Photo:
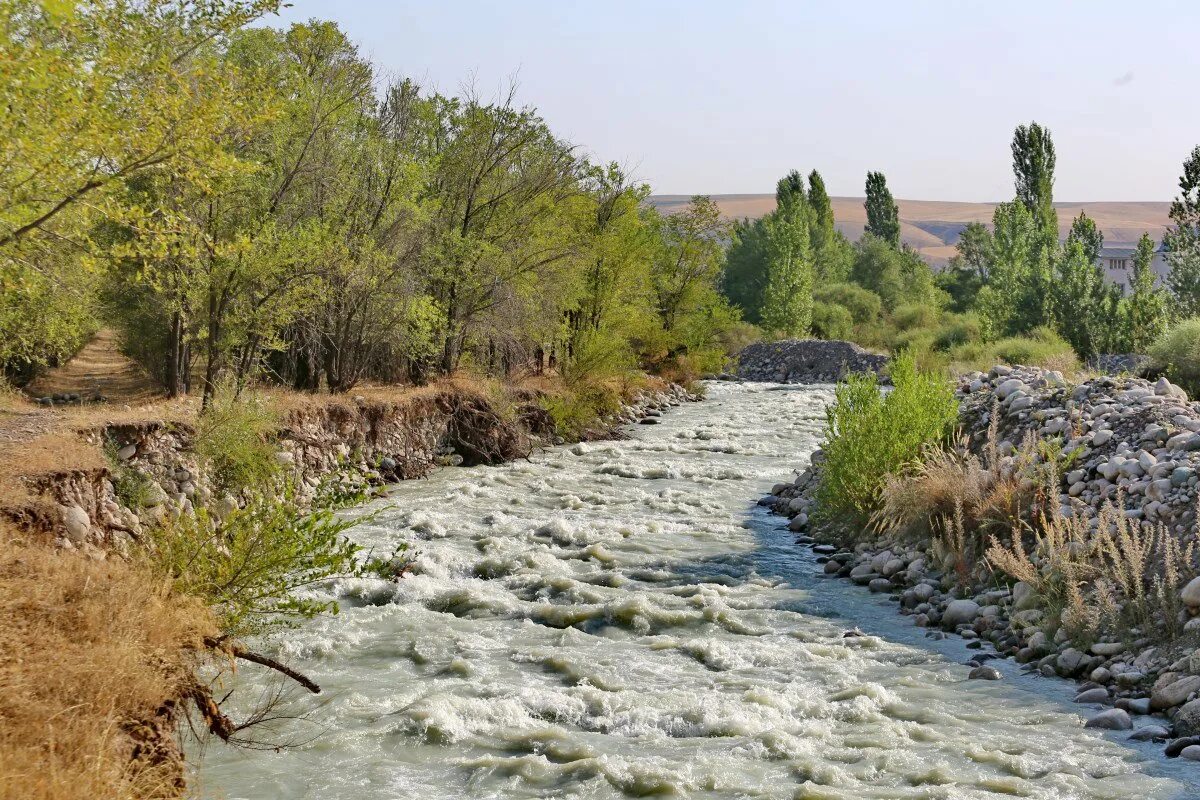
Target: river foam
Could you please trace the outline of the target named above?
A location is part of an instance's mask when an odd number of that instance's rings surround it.
[[[752,502],[774,482],[790,479],[816,445],[831,389],[716,384],[708,401],[674,410],[658,425],[633,428],[630,440],[562,447],[504,467],[445,470],[398,486],[372,521],[353,530],[355,538],[383,553],[406,539],[417,557],[414,573],[395,583],[364,579],[341,581],[318,591],[338,599],[343,611],[282,635],[272,646],[326,689],[320,697],[297,697],[288,710],[309,711],[309,722],[291,722],[273,736],[309,741],[294,750],[246,753],[212,745],[197,778],[204,797],[342,799],[703,797],[708,798],[1168,798],[1196,796],[1180,777],[1140,751],[1084,727],[1079,714],[1028,679],[972,682],[950,652],[927,649],[901,619],[860,591],[824,578],[810,555]],[[275,678],[245,667],[236,678],[232,715],[246,714]],[[869,635],[842,637],[856,623]]]

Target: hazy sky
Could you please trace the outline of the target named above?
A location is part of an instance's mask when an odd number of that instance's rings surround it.
[[[1034,119],[1051,127],[1058,152],[1057,200],[1168,200],[1174,195],[1182,162],[1200,139],[1200,43],[1200,2],[1151,0],[898,2],[769,2],[765,0],[506,0],[426,0],[293,0],[281,20],[334,19],[385,70],[450,94],[472,79],[489,96],[517,75],[521,102],[537,106],[552,128],[601,160],[623,162],[660,194],[772,192],[776,179],[790,168],[820,169],[833,195],[861,195],[866,170],[883,170],[895,195],[907,199],[996,200],[1012,197],[1009,144],[1014,125]]]

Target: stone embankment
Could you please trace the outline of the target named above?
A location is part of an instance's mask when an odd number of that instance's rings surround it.
[[[1134,629],[1086,643],[1071,640],[1062,628],[1049,625],[1032,587],[1019,581],[1008,587],[981,573],[964,583],[945,544],[935,541],[918,542],[867,532],[852,547],[822,540],[822,532],[809,525],[823,457],[819,450],[792,484],[779,484],[760,503],[790,517],[789,529],[799,534],[798,542],[812,545],[828,575],[846,578],[899,601],[901,611],[938,638],[952,631],[972,641],[971,678],[998,679],[1001,674],[987,663],[991,658],[1011,656],[1044,675],[1073,678],[1084,682],[1075,701],[1095,710],[1086,724],[1098,728],[1131,729],[1137,715],[1156,714],[1139,722],[1133,737],[1169,741],[1166,754],[1200,760],[1200,579],[1184,575],[1174,589],[1178,618],[1166,620],[1170,607],[1156,608],[1160,620],[1182,628],[1183,636],[1172,642],[1152,631]],[[964,376],[958,386],[961,428],[978,452],[994,443],[994,451],[1010,468],[1022,441],[1034,436],[1066,462],[1055,493],[1042,501],[1083,526],[1087,538],[1095,535],[1106,514],[1122,514],[1134,527],[1171,538],[1184,552],[1197,541],[1197,488],[1200,477],[1200,403],[1190,402],[1183,390],[1164,379],[1155,382],[1129,377],[1099,377],[1071,386],[1059,372],[1031,368],[998,366],[990,372]]]
[[[751,344],[740,353],[735,375],[742,380],[784,383],[828,383],[840,380],[849,374],[872,372],[882,374],[888,362],[888,357],[870,352],[851,342],[835,340],[795,339]]]
[[[285,414],[275,440],[277,461],[292,476],[298,501],[304,502],[329,478],[352,483],[381,484],[424,476],[437,466],[495,464],[529,455],[534,448],[558,442],[551,419],[532,394],[503,412],[483,395],[450,387],[415,392],[392,402],[356,397],[294,409]],[[140,537],[144,527],[202,504],[218,514],[239,501],[231,496],[215,497],[195,454],[193,428],[181,423],[145,422],[105,425],[79,433],[91,446],[109,448],[113,462],[109,467],[61,470],[28,476],[24,481],[32,500],[0,511],[25,528],[51,533],[60,546],[101,556],[112,549],[121,552]],[[656,422],[664,410],[694,397],[677,384],[644,392],[632,399],[615,418],[604,422],[605,433],[621,423]],[[144,477],[138,508],[124,503],[115,483],[126,470]]]

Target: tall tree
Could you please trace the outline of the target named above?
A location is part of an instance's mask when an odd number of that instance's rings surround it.
[[[1092,258],[1083,241],[1076,240],[1068,243],[1056,260],[1053,286],[1054,318],[1057,330],[1081,357],[1086,358],[1109,349],[1109,345],[1117,339],[1120,289],[1106,280],[1103,268]]]
[[[1155,246],[1149,235],[1144,233],[1140,239],[1134,256],[1129,295],[1124,302],[1127,333],[1126,347],[1134,353],[1145,353],[1167,328],[1167,299],[1163,290],[1156,285],[1156,277],[1152,268]]]
[[[695,196],[684,211],[671,215],[665,220],[663,234],[664,247],[653,268],[653,278],[664,329],[671,331],[689,311],[710,302],[721,271],[723,241],[730,226],[722,219],[718,206],[708,196]]]
[[[992,234],[983,224],[977,222],[970,222],[961,234],[956,245],[957,254],[962,258],[963,266],[975,273],[980,282],[984,284],[988,281],[995,255],[996,242]]]
[[[768,269],[768,280],[764,295],[762,321],[764,328],[791,336],[806,336],[812,323],[813,253],[810,238],[813,212],[802,196],[789,199],[766,220],[765,227],[766,235],[765,240]]]
[[[798,200],[802,202],[806,201],[804,178],[797,170],[792,170],[777,182],[776,195],[777,208],[782,208],[785,204]]]
[[[846,281],[853,262],[853,249],[850,243],[836,228],[832,204],[823,179],[817,170],[813,170],[809,176],[808,204],[812,211],[811,217],[810,236],[813,253],[815,278],[825,283]]]
[[[1056,155],[1050,131],[1036,122],[1016,127],[1011,147],[1017,198],[1031,214],[1045,241],[1056,243],[1058,239],[1057,216],[1053,206],[1053,190]]]
[[[1068,246],[1077,242],[1081,245],[1086,256],[1093,262],[1098,262],[1102,253],[1104,240],[1103,234],[1093,220],[1081,211],[1078,217],[1073,220],[1066,242]]]
[[[722,276],[722,291],[732,304],[739,308],[747,321],[757,325],[761,320],[763,298],[768,280],[768,269],[766,243],[766,224],[769,214],[756,220],[735,220],[732,226],[730,243],[726,253],[725,267]]]
[[[1167,261],[1170,267],[1167,284],[1181,316],[1188,317],[1200,316],[1200,146],[1196,146],[1185,162],[1179,182],[1180,193],[1171,204],[1170,215],[1173,225],[1164,235]]]
[[[900,247],[900,225],[898,215],[898,207],[887,185],[885,176],[879,172],[868,172],[866,182],[866,195],[865,206],[867,218],[866,231],[876,237],[896,248]]]

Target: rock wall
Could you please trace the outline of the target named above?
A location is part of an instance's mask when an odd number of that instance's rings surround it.
[[[329,475],[380,484],[424,476],[438,466],[494,464],[529,455],[535,447],[556,442],[551,420],[533,395],[525,396],[512,408],[501,411],[482,395],[451,388],[438,388],[390,402],[352,398],[295,409],[287,413],[275,440],[278,463],[293,476],[300,503],[306,501]],[[199,503],[219,513],[237,498],[215,496],[199,465],[193,448],[194,430],[188,425],[153,422],[125,425],[107,425],[81,434],[91,445],[116,447],[115,469],[65,470],[32,476],[26,482],[35,501],[18,507],[0,510],[24,528],[48,532],[61,547],[84,550],[100,557],[111,549],[121,552],[140,536],[144,526],[171,514],[187,513]],[[692,397],[680,386],[638,394],[609,425],[656,420],[662,410]],[[137,509],[122,504],[117,486],[123,473],[144,476],[142,504]]]
[[[750,345],[739,354],[736,375],[743,380],[785,383],[834,383],[850,374],[872,372],[881,375],[888,362],[888,356],[871,353],[851,342],[835,340],[793,339],[770,342],[761,342]]]

